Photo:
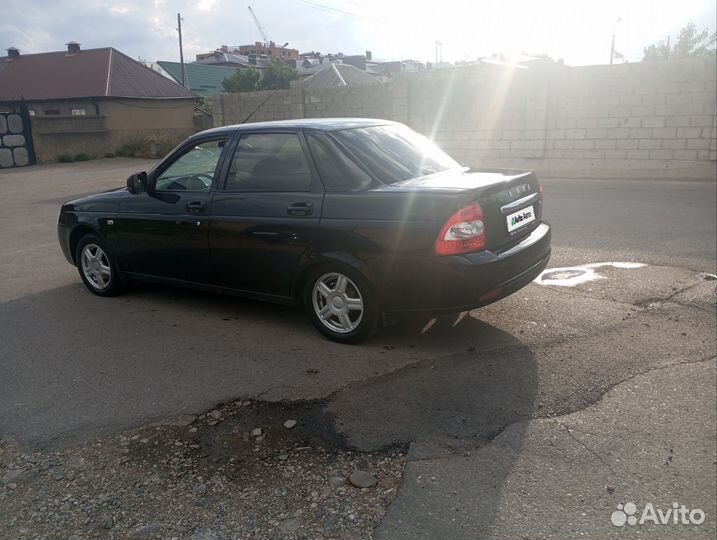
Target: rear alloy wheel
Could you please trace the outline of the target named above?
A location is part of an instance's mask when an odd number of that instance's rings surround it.
[[[369,289],[358,276],[350,276],[344,271],[323,271],[315,272],[307,284],[307,291],[306,305],[312,320],[317,329],[332,340],[346,343],[358,341],[372,335],[376,325],[376,308]]]
[[[85,286],[93,293],[102,296],[111,296],[118,293],[122,287],[121,281],[117,275],[116,267],[103,241],[95,235],[90,234],[83,237],[78,243],[75,258],[80,275]]]

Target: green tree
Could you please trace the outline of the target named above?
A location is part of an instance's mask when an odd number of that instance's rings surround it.
[[[717,42],[717,32],[710,34],[708,28],[698,32],[694,23],[691,22],[681,30],[675,44],[670,46],[668,42],[662,40],[645,48],[643,61],[667,60],[669,58],[685,58],[692,57],[715,58],[715,45]]]
[[[260,84],[260,88],[268,90],[287,89],[290,87],[290,81],[298,79],[298,72],[281,60],[277,58],[272,58],[267,66]]]
[[[230,93],[251,92],[260,89],[261,77],[259,71],[252,67],[247,69],[237,69],[233,75],[221,81],[225,91]]]
[[[214,113],[213,112],[213,104],[210,97],[200,97],[195,100],[195,107],[196,107],[210,114]]]

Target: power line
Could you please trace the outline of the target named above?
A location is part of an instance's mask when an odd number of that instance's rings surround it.
[[[317,3],[310,0],[290,0],[298,5],[341,16],[357,20],[362,20],[372,22],[377,22],[387,24],[387,21],[367,16],[326,5]]]

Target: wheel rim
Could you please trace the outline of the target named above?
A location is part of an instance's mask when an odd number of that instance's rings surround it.
[[[334,332],[344,334],[355,330],[361,323],[364,313],[364,301],[356,284],[348,277],[340,273],[326,273],[315,282],[312,293],[313,308],[318,318],[325,327]]]
[[[83,273],[85,277],[95,289],[102,290],[108,287],[112,276],[110,263],[108,257],[101,247],[96,244],[90,243],[83,247],[81,255],[81,264]]]

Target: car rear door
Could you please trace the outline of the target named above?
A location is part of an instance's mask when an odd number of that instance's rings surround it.
[[[324,191],[309,154],[301,131],[244,131],[241,135],[229,163],[227,177],[214,199],[210,216],[210,251],[218,284],[248,292],[274,296],[278,299],[291,297],[294,273],[301,258],[309,247],[318,229],[322,208]]]
[[[155,186],[151,193],[140,193],[123,201],[116,220],[116,233],[126,270],[133,273],[205,284],[213,284],[214,278],[209,256],[208,236],[209,214],[216,186],[222,176],[223,158],[228,142],[227,135],[194,140],[183,147],[152,173],[150,180]]]

